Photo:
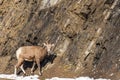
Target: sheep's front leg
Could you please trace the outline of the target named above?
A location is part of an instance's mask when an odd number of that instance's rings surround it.
[[[42,75],[41,71],[40,60],[38,58],[36,61],[39,71],[39,75]]]
[[[20,67],[24,74],[26,74],[26,73],[23,67],[23,63]]]
[[[34,68],[36,63],[35,62],[34,60],[33,65],[31,69],[31,74],[33,74]]]

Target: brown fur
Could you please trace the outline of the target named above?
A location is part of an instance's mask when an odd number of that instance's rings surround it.
[[[23,52],[19,55],[19,59],[21,56],[24,60],[27,59],[29,61],[35,61],[35,59],[40,59],[41,61],[44,57],[45,56],[47,55],[47,50],[41,47],[37,46],[24,46],[26,47],[21,47],[22,51]],[[33,53],[34,53],[34,54],[33,55]]]

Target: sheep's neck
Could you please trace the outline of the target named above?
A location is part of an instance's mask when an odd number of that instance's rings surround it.
[[[47,47],[43,47],[43,48],[46,52],[47,54],[48,52]]]

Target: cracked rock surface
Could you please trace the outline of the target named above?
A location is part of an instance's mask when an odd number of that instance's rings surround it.
[[[113,80],[117,80],[120,79],[120,1],[118,0],[0,0],[0,64],[2,64],[2,66],[0,66],[0,73],[8,73],[12,74],[14,71],[14,66],[17,62],[15,54],[16,51],[19,47],[24,46],[37,45],[44,46],[41,44],[47,41],[48,41],[55,44],[53,51],[56,55],[57,56],[51,56],[42,62],[43,66],[42,68],[43,70],[43,75],[39,78],[48,78],[57,76],[58,77],[69,77],[88,76],[96,78],[101,78],[99,77],[108,78]],[[26,70],[29,74],[32,62],[30,62]],[[52,59],[52,64],[48,62]],[[37,74],[37,70],[36,68],[35,73]],[[24,74],[21,71],[20,75]]]

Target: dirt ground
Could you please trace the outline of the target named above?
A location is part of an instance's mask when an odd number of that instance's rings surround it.
[[[51,63],[49,62],[42,67],[42,71],[43,73],[41,77],[40,75],[40,79],[50,78],[55,77],[67,77],[65,78],[69,77],[74,78],[72,77],[77,77],[75,72],[73,70],[71,71],[69,67],[61,64],[59,60],[60,60],[60,57],[56,57],[53,62],[54,63]],[[17,60],[15,59],[10,59],[10,56],[6,56],[8,57],[1,57],[0,60],[0,65],[1,63],[0,70],[1,74],[13,74],[14,72],[14,66],[17,62]],[[32,62],[25,62],[24,65],[26,71],[29,76],[30,74],[30,70],[32,66]],[[24,75],[22,71],[19,69],[18,70],[18,75]],[[35,69],[34,74],[38,74],[38,69],[36,65]]]

